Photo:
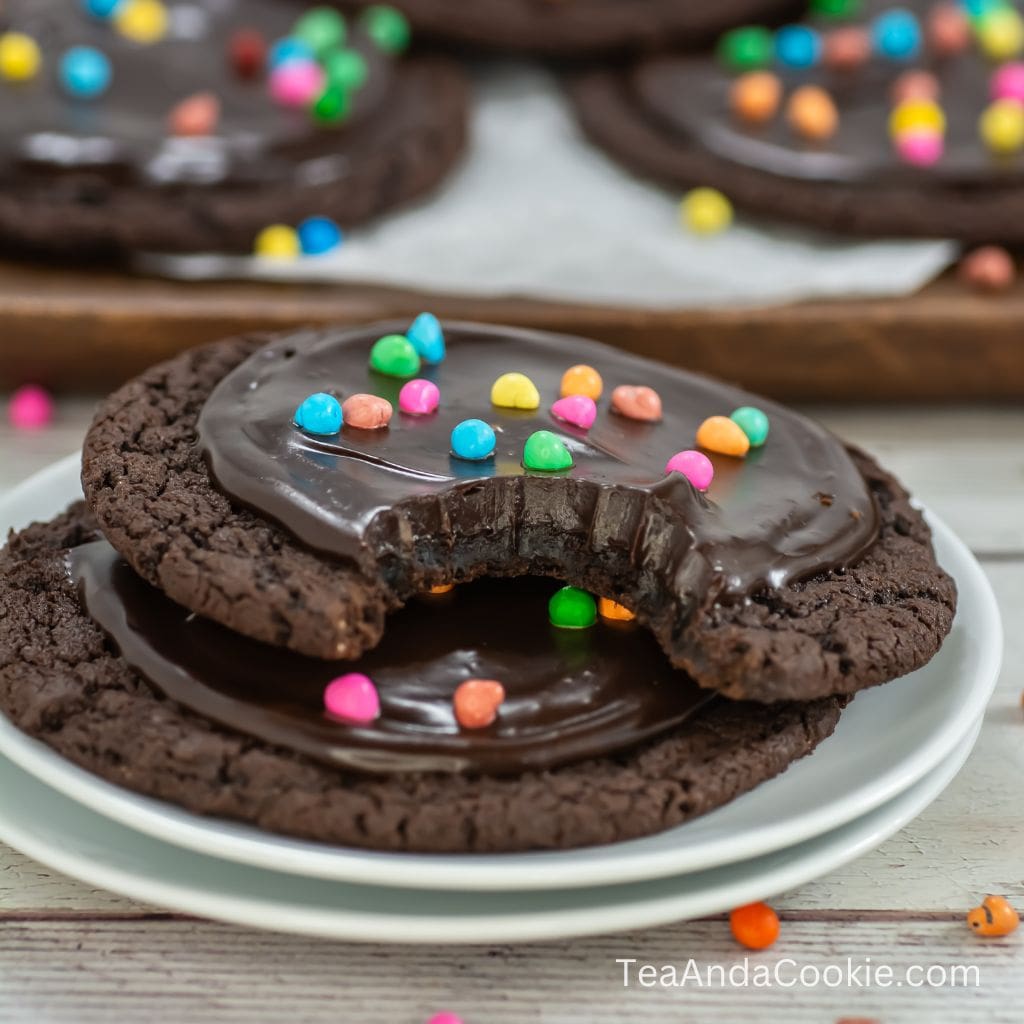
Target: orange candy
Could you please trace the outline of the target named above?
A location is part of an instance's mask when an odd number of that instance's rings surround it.
[[[221,103],[213,93],[203,92],[187,98],[174,107],[169,116],[169,129],[171,134],[175,136],[196,137],[212,135],[215,131],[220,117]]]
[[[494,680],[470,679],[460,684],[455,691],[453,702],[455,717],[460,725],[468,729],[485,728],[494,722],[497,716],[498,709],[505,698],[505,690],[501,683]]]
[[[662,418],[662,405],[660,397],[654,389],[644,386],[620,385],[613,390],[611,400],[613,410],[623,416],[645,422],[656,422]]]
[[[939,56],[949,56],[962,52],[971,44],[972,31],[968,18],[958,4],[950,2],[937,5],[929,12],[926,24],[926,37],[930,48]]]
[[[393,409],[390,402],[377,396],[366,394],[355,394],[346,399],[342,405],[343,420],[344,426],[372,430],[387,427],[393,415]]]
[[[822,60],[825,66],[835,70],[846,71],[854,70],[864,65],[870,58],[872,51],[872,43],[869,33],[863,28],[852,26],[845,26],[829,32],[824,36],[822,51]]]
[[[454,588],[454,584],[450,583],[445,584],[440,584],[432,586],[428,588],[428,593],[432,595],[442,595],[451,592]]]
[[[1016,277],[1016,269],[1013,258],[1007,250],[997,246],[984,246],[974,250],[962,258],[958,270],[961,280],[975,290],[982,292],[999,292],[1007,290],[1013,285]]]
[[[730,94],[730,102],[733,112],[743,121],[756,124],[767,122],[775,116],[780,106],[782,87],[779,78],[770,72],[762,71],[754,71],[742,75],[734,82]]]
[[[830,95],[822,88],[812,85],[803,85],[793,92],[787,105],[786,116],[790,125],[796,133],[809,140],[820,141],[830,138],[837,131],[839,116],[835,104]]]
[[[636,616],[634,613],[624,606],[615,602],[608,598],[603,597],[599,599],[598,610],[601,617],[613,621],[621,621],[625,622],[634,620]]]
[[[1017,929],[1020,923],[1019,914],[1004,897],[990,895],[985,897],[980,906],[971,910],[967,915],[967,922],[975,933],[987,937],[1000,937],[1008,935]]]
[[[601,396],[603,389],[603,381],[597,370],[585,364],[581,364],[570,367],[564,374],[561,383],[560,396],[582,395],[591,398],[596,402]]]
[[[912,70],[900,74],[893,84],[890,91],[890,97],[894,105],[899,105],[908,101],[915,100],[937,101],[940,93],[940,85],[935,75],[923,70]]]
[[[730,915],[730,928],[733,935],[740,944],[750,949],[759,950],[771,946],[778,937],[780,928],[779,919],[775,911],[765,903],[759,902],[746,905],[733,910]]]
[[[696,442],[698,446],[710,452],[739,457],[745,456],[750,449],[750,440],[737,423],[725,416],[712,416],[703,421],[696,434]]]

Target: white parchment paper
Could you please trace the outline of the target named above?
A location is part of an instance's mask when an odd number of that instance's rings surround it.
[[[862,241],[741,219],[729,231],[710,238],[695,237],[681,228],[676,214],[680,195],[634,178],[584,140],[555,81],[545,72],[528,66],[504,65],[479,73],[470,150],[463,164],[431,199],[349,234],[343,247],[330,255],[287,262],[214,255],[145,258],[145,270],[186,278],[240,277],[271,280],[354,281],[477,296],[517,295],[547,299],[658,308],[763,305],[823,296],[899,295],[916,290],[956,257],[956,247],[949,242]]]

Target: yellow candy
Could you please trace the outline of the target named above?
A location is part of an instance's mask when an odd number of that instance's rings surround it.
[[[889,131],[892,136],[897,137],[907,133],[924,131],[943,135],[947,126],[944,112],[935,102],[925,99],[911,99],[898,104],[892,111],[889,121]]]
[[[996,154],[1008,154],[1020,150],[1024,144],[1024,106],[1012,99],[1001,99],[989,105],[982,114],[979,123],[979,132],[986,146]]]
[[[153,44],[163,38],[168,29],[168,14],[165,5],[159,0],[127,0],[116,8],[114,21],[121,34],[134,41],[143,44]]]
[[[493,384],[491,392],[491,400],[494,405],[503,408],[526,410],[534,410],[539,407],[540,399],[537,388],[526,375],[514,372],[501,375]]]
[[[36,77],[41,63],[41,54],[38,46],[32,38],[24,34],[16,32],[8,32],[0,36],[0,78],[12,81],[26,81]]]
[[[301,251],[301,245],[298,234],[294,229],[285,225],[272,225],[263,229],[256,238],[254,249],[256,255],[264,258],[282,260],[290,260],[298,257]]]
[[[987,57],[994,61],[1002,62],[1017,56],[1024,50],[1024,20],[1016,10],[1010,7],[992,10],[979,19],[975,28],[978,44]]]
[[[729,200],[720,192],[713,188],[703,187],[692,190],[684,197],[680,206],[680,220],[684,227],[694,233],[702,235],[712,235],[722,232],[731,225],[733,217],[733,209]]]
[[[730,418],[723,416],[713,416],[704,420],[698,429],[696,436],[696,444],[707,451],[732,456],[741,457],[746,455],[750,447],[749,439],[742,429]]]

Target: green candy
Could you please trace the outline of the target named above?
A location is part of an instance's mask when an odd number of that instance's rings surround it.
[[[774,45],[772,33],[766,29],[754,26],[749,26],[736,29],[727,33],[720,39],[717,49],[718,59],[733,71],[746,71],[765,67],[771,64],[774,58]]]
[[[846,18],[852,18],[860,14],[862,6],[862,0],[812,0],[811,7],[811,13],[824,17],[841,19]]]
[[[551,472],[569,469],[573,464],[572,455],[562,439],[550,431],[543,430],[532,433],[524,444],[523,464],[526,469]]]
[[[552,625],[565,629],[584,629],[593,626],[597,619],[597,607],[594,598],[586,591],[570,586],[566,586],[557,591],[549,601],[549,618]]]
[[[312,114],[316,121],[327,124],[336,124],[346,119],[350,111],[351,106],[349,96],[346,90],[333,84],[330,83],[312,107]]]
[[[421,365],[420,358],[410,341],[404,335],[394,334],[382,337],[374,343],[370,356],[370,365],[373,370],[386,375],[401,378],[412,378],[419,372]]]
[[[319,59],[329,51],[343,45],[347,34],[346,24],[342,15],[333,9],[325,7],[318,7],[310,10],[297,20],[293,29],[292,35],[299,39],[311,48]]]
[[[739,426],[750,442],[751,447],[755,448],[763,446],[769,433],[769,420],[766,414],[758,408],[750,406],[738,407],[730,416],[730,419]]]
[[[365,59],[358,51],[346,48],[332,50],[323,59],[323,65],[329,87],[334,87],[348,92],[358,90],[365,82],[368,76],[368,69]]]
[[[360,22],[364,30],[380,50],[390,53],[400,53],[408,47],[411,39],[410,25],[404,15],[394,8],[387,5],[374,5],[367,8],[360,18]]]

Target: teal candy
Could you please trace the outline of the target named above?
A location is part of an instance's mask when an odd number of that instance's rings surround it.
[[[749,440],[751,447],[757,448],[763,446],[769,433],[769,419],[763,411],[755,407],[745,406],[736,409],[729,418],[738,425]]]
[[[446,348],[442,326],[437,317],[430,313],[420,313],[412,323],[405,334],[422,359],[426,362],[432,364],[438,364],[444,360],[446,353]]]
[[[597,619],[597,607],[594,598],[587,592],[578,588],[567,586],[557,591],[549,601],[549,618],[552,625],[565,629],[584,629],[593,626]]]
[[[421,366],[421,359],[411,342],[403,335],[394,334],[381,337],[372,347],[370,359],[371,368],[383,374],[400,378],[410,378],[416,376]]]
[[[470,419],[459,422],[453,429],[451,435],[451,445],[453,454],[463,460],[476,461],[488,458],[493,454],[496,444],[496,436],[492,427],[484,421],[477,419]]]
[[[311,434],[326,436],[337,434],[340,430],[343,423],[343,415],[341,405],[335,397],[326,393],[315,393],[304,400],[296,411],[294,419],[295,425]]]
[[[523,466],[529,470],[552,472],[565,470],[571,468],[573,463],[572,455],[563,440],[551,431],[541,430],[530,435],[524,445]]]

